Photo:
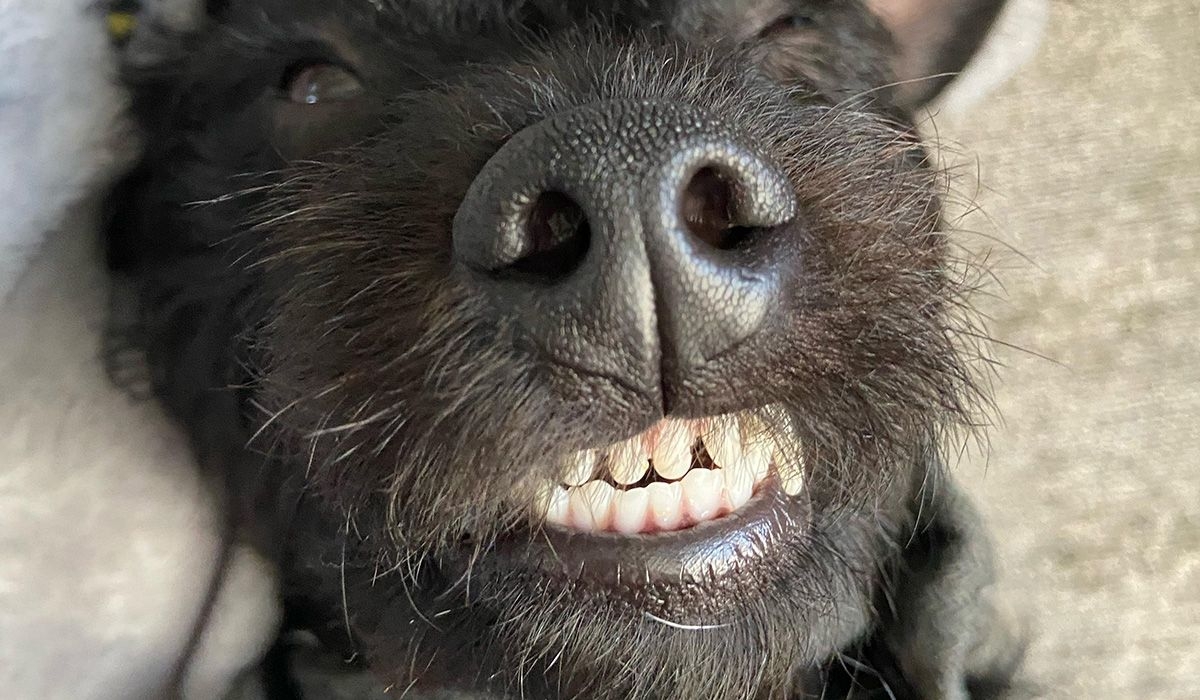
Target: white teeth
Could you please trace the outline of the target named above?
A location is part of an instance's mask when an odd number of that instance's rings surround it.
[[[741,439],[736,422],[728,420],[722,420],[714,423],[712,427],[704,437],[704,446],[718,467],[729,467],[738,463],[742,452]]]
[[[649,457],[639,436],[622,443],[609,454],[608,461],[609,470],[615,482],[622,485],[627,485],[635,483],[642,479],[649,466]]]
[[[610,518],[610,508],[615,492],[614,488],[605,482],[599,481],[591,481],[581,487],[572,490],[569,498],[568,515],[569,523],[577,529],[585,531],[596,531],[608,529]]]
[[[723,483],[719,470],[701,469],[695,469],[688,472],[680,483],[682,490],[685,511],[690,520],[695,523],[711,520],[717,516],[721,508]]]
[[[799,495],[803,490],[804,484],[804,471],[801,464],[796,464],[780,469],[780,478],[782,488],[787,495],[793,496]]]
[[[552,523],[565,526],[568,522],[568,515],[569,497],[568,490],[555,485],[549,490],[546,500],[542,502],[546,515],[546,520]]]
[[[771,451],[768,445],[759,442],[746,447],[740,466],[751,474],[754,484],[766,478],[771,462]]]
[[[798,444],[790,434],[784,442],[771,439],[765,425],[744,416],[724,416],[719,418],[683,421],[667,419],[647,432],[604,449],[581,451],[571,458],[563,484],[547,482],[537,493],[536,508],[546,522],[579,532],[604,532],[630,535],[672,531],[716,519],[744,507],[754,496],[756,489],[773,471],[779,481],[779,488],[789,496],[796,496],[804,490],[805,471]],[[699,434],[713,464],[692,469],[692,447]],[[657,478],[644,487],[632,487],[643,480],[652,465]]]
[[[593,479],[599,456],[595,450],[584,450],[575,454],[564,482],[570,486],[580,486]]]
[[[799,449],[794,449],[786,452],[777,445],[772,458],[779,476],[782,489],[788,496],[795,496],[803,492],[805,473],[803,457]]]
[[[655,472],[665,479],[676,480],[682,478],[691,467],[692,455],[691,449],[694,439],[692,431],[686,423],[671,420],[663,427],[653,451],[652,459]]]
[[[677,529],[681,526],[683,518],[682,505],[682,491],[678,483],[653,482],[645,488],[649,495],[649,509],[652,522],[658,529],[668,531]]]
[[[617,532],[624,534],[634,534],[647,531],[649,523],[649,491],[645,488],[637,488],[621,492],[617,492],[613,501],[611,526]]]
[[[735,467],[719,469],[722,477],[728,506],[731,511],[739,508],[749,500],[753,493],[754,484],[752,474],[736,466]]]

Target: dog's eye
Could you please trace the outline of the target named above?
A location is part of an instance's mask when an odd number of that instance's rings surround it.
[[[764,27],[759,33],[759,37],[764,39],[773,38],[779,35],[801,30],[809,29],[815,25],[815,19],[808,14],[796,13],[782,16],[776,19]]]
[[[282,91],[290,102],[303,105],[314,105],[326,102],[337,102],[351,100],[362,94],[364,89],[360,79],[348,70],[330,63],[306,63],[297,65],[288,71],[283,82]]]

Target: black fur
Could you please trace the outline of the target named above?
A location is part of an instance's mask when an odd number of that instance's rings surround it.
[[[928,164],[910,118],[889,87],[891,42],[883,26],[856,2],[486,2],[238,1],[213,4],[211,19],[192,34],[142,40],[157,53],[152,61],[131,60],[128,75],[147,140],[144,161],[115,194],[110,260],[139,290],[141,345],[150,357],[156,391],[192,433],[202,464],[224,476],[247,535],[281,563],[295,618],[333,644],[363,651],[373,670],[396,689],[449,684],[536,696],[658,698],[823,697],[925,697],[936,691],[915,659],[944,653],[895,630],[920,612],[891,596],[944,598],[937,586],[982,589],[988,568],[981,558],[975,578],[940,576],[973,557],[980,535],[960,506],[938,507],[930,494],[947,492],[938,447],[981,418],[970,359],[979,352],[965,299],[976,269],[953,257],[938,214],[947,179]],[[534,478],[554,475],[559,456],[636,433],[658,417],[620,378],[590,377],[527,352],[505,322],[456,278],[450,256],[450,222],[476,172],[512,134],[566,108],[611,99],[656,100],[695,106],[740,129],[773,156],[792,180],[803,217],[776,234],[790,263],[786,302],[764,335],[695,382],[711,389],[684,400],[656,399],[656,410],[695,415],[757,410],[772,429],[799,434],[810,471],[811,522],[775,543],[765,565],[722,578],[720,596],[677,582],[649,582],[615,598],[587,582],[498,563],[493,551],[525,526],[532,502],[513,497]],[[347,66],[361,77],[368,94],[348,104],[301,106],[281,98],[281,87],[297,66],[316,61]],[[966,658],[980,630],[971,624],[953,638],[958,685],[995,683],[994,667]],[[758,35],[757,18],[785,10],[803,14],[810,29],[782,38]],[[701,632],[664,627],[653,618],[722,623]],[[569,402],[562,386],[584,386],[601,401]],[[959,527],[966,544],[954,550],[936,535]]]

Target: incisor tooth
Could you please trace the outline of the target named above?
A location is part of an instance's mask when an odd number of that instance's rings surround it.
[[[653,482],[645,488],[649,495],[649,509],[651,518],[655,526],[660,530],[669,531],[677,529],[682,525],[682,491],[678,483]]]
[[[649,521],[649,492],[644,488],[637,488],[615,494],[612,506],[612,513],[611,528],[622,534],[634,534],[642,532],[648,529]]]
[[[738,467],[718,469],[722,477],[729,510],[736,510],[746,503],[750,498],[753,492],[753,479],[750,473]]]
[[[595,531],[607,529],[609,522],[609,515],[611,503],[615,492],[612,486],[603,481],[591,481],[581,487],[571,490],[569,509],[570,524],[576,528],[585,531]]]
[[[580,486],[593,479],[599,457],[595,450],[583,450],[575,454],[564,482],[570,486]]]
[[[710,430],[704,437],[704,443],[709,455],[718,467],[729,467],[735,465],[741,457],[741,437],[735,422],[728,420],[715,421]]]
[[[547,521],[554,524],[565,526],[568,522],[568,513],[569,497],[567,489],[562,488],[557,485],[553,485],[545,502],[545,509],[544,513]]]
[[[685,422],[671,420],[667,423],[659,435],[652,456],[654,470],[657,474],[666,479],[680,479],[687,473],[691,466],[692,454],[691,448],[694,441],[693,433]]]
[[[640,438],[635,438],[622,443],[609,453],[608,460],[608,467],[614,481],[619,484],[626,485],[635,483],[643,477],[649,466],[649,458]]]
[[[694,469],[687,473],[681,482],[685,511],[692,522],[700,522],[712,519],[719,513],[721,507],[723,483],[720,474],[716,471],[709,469]]]

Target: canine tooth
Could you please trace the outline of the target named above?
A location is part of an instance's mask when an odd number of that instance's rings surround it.
[[[623,442],[610,452],[608,459],[609,470],[612,475],[613,480],[622,485],[628,485],[638,482],[644,475],[649,467],[649,457],[639,437]]]
[[[741,457],[741,438],[736,423],[728,420],[723,420],[715,423],[712,428],[704,437],[704,443],[709,455],[719,467],[729,467],[735,465]]]
[[[688,515],[693,522],[701,522],[715,518],[719,512],[721,507],[723,483],[721,476],[716,470],[706,469],[694,469],[689,472],[680,483],[683,494],[684,507]]]
[[[594,531],[603,530],[608,528],[610,507],[615,491],[612,486],[605,482],[599,481],[592,481],[580,487],[571,490],[569,508],[569,523],[577,529],[584,531]]]
[[[691,448],[694,441],[692,432],[686,424],[679,421],[669,421],[660,433],[652,455],[653,466],[656,473],[666,479],[680,479],[687,473],[691,466],[692,454]]]
[[[665,531],[677,530],[682,524],[683,517],[682,508],[682,490],[679,483],[670,483],[657,482],[649,484],[646,488],[649,496],[649,509],[651,518],[657,529]]]
[[[780,476],[782,488],[787,495],[794,496],[799,494],[803,491],[804,483],[804,472],[800,465],[795,465],[780,470]]]
[[[753,479],[750,472],[737,467],[719,469],[723,480],[724,490],[729,508],[736,511],[749,500],[753,492]]]
[[[615,493],[612,508],[612,519],[610,524],[612,529],[623,534],[635,534],[647,530],[649,515],[649,491],[645,488],[637,488]]]
[[[594,476],[596,467],[599,457],[595,450],[584,450],[576,453],[573,458],[565,482],[568,486],[580,486],[592,480]]]
[[[767,475],[771,461],[771,450],[764,444],[759,443],[748,446],[745,451],[739,468],[749,472],[754,483],[762,481]]]
[[[787,495],[794,496],[799,494],[803,490],[804,482],[804,462],[798,445],[790,450],[776,444],[772,457],[779,475],[782,488]]]

